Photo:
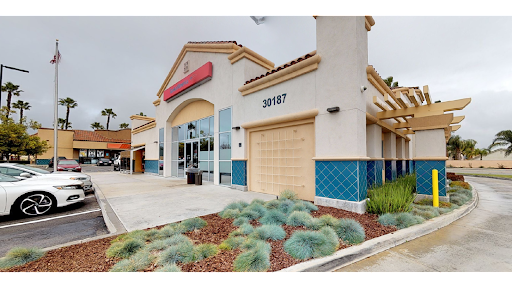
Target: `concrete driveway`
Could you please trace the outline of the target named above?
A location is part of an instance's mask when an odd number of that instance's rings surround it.
[[[470,182],[479,193],[479,204],[471,213],[447,226],[433,233],[398,246],[389,250],[337,270],[337,272],[390,272],[457,271],[472,272],[481,271],[512,271],[512,181],[465,176],[466,181]]]
[[[88,173],[92,178],[93,183],[97,186],[97,192],[102,200],[112,208],[113,212],[127,231],[149,228],[199,216],[220,212],[230,202],[241,200],[250,202],[254,199],[261,199],[265,201],[277,198],[273,195],[251,192],[244,192],[226,187],[213,185],[212,183],[203,181],[203,185],[187,185],[184,179],[165,178],[146,174],[137,174],[131,175],[118,172],[105,172],[103,173]]]

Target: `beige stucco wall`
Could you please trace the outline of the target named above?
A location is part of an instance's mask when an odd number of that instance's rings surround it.
[[[214,105],[207,101],[203,100],[199,100],[191,103],[182,109],[171,122],[171,126],[175,126],[214,115]]]
[[[485,168],[500,168],[500,165],[503,165],[505,169],[506,168],[512,168],[512,160],[447,160],[446,163],[447,167],[466,168],[479,168],[482,166]],[[492,174],[492,172],[488,173]]]
[[[483,156],[482,159],[483,160],[507,160],[512,161],[512,154],[505,156],[505,151],[503,150],[497,150],[493,152],[488,154],[487,156]],[[480,156],[478,156],[473,159],[475,160],[480,160]]]
[[[382,152],[381,148],[382,144],[382,129],[379,125],[375,124],[371,124],[373,125],[367,125],[366,128],[366,136],[367,156],[371,158],[383,158],[382,156]]]
[[[73,139],[74,131],[70,130],[58,130],[58,157],[62,156],[70,159],[74,159],[73,148]],[[49,147],[48,151],[37,157],[39,159],[51,159],[54,155],[54,129],[47,129],[41,128],[43,129],[38,129],[38,136],[42,140],[47,141]]]
[[[415,158],[432,157],[446,157],[446,145],[445,134],[444,129],[435,129],[431,130],[415,131]]]
[[[405,139],[401,137],[397,137],[396,140],[396,157],[399,159],[404,159],[406,158],[405,143]]]
[[[383,149],[384,158],[388,159],[392,159],[397,158],[396,152],[396,141],[397,139],[395,134],[390,132],[386,132],[388,133],[383,133],[384,137],[383,142],[384,142]]]
[[[130,140],[131,138],[131,129],[129,128],[125,128],[127,129],[117,130],[95,130],[95,132],[103,136],[108,138],[117,139]]]
[[[158,145],[158,128],[152,128],[136,134],[132,134],[132,145],[145,144],[145,160],[158,160],[158,152],[159,154]],[[157,143],[153,142],[157,141]]]
[[[84,141],[73,141],[73,148],[78,149],[107,149],[107,142],[102,142]]]

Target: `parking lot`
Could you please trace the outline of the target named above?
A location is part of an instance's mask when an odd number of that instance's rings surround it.
[[[80,165],[82,168],[82,173],[93,172],[110,172],[114,170],[114,166],[98,166],[95,164],[80,164]],[[36,166],[39,168],[44,169],[51,172],[52,170],[53,172],[53,168],[48,168],[48,166]]]

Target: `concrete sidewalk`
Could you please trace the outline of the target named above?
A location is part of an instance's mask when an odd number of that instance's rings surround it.
[[[114,229],[131,231],[153,227],[183,220],[189,218],[220,212],[230,202],[241,200],[250,202],[254,199],[261,199],[265,201],[277,198],[273,195],[253,192],[244,192],[226,187],[214,185],[210,182],[203,181],[203,185],[187,185],[184,179],[165,178],[153,175],[143,174],[130,175],[117,172],[104,172],[102,173],[87,173],[92,177],[92,181],[96,185],[98,197],[103,204],[104,216],[107,226],[116,226],[116,216],[123,227],[118,227]],[[114,213],[107,213],[110,207]]]

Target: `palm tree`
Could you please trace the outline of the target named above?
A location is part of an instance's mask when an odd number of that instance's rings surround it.
[[[111,108],[106,108],[102,111],[101,112],[102,116],[107,116],[107,119],[106,130],[109,130],[109,126],[110,118],[112,117],[114,120],[117,115]]]
[[[16,96],[20,96],[20,93],[24,91],[23,90],[19,90],[19,85],[15,85],[11,82],[6,82],[4,86],[1,86],[1,90],[2,92],[6,92],[8,93],[7,98],[7,109],[8,109],[6,114],[8,118],[10,112],[11,106],[11,99],[13,95]]]
[[[30,110],[31,106],[30,107],[29,102],[25,102],[21,100],[16,101],[18,102],[13,103],[13,105],[12,105],[14,109],[19,109],[20,111],[20,124],[22,123],[23,113],[24,110]]]
[[[120,129],[124,129],[129,127],[129,124],[127,123],[122,123],[119,125]]]
[[[58,125],[60,125],[60,129],[64,129],[64,127],[66,123],[65,119],[61,118],[58,118]]]
[[[512,130],[504,130],[499,132],[495,135],[495,138],[492,143],[490,147],[490,148],[500,146],[509,146],[505,148],[505,157],[509,156],[512,152]]]
[[[142,116],[147,116],[143,114],[143,112],[140,112],[139,115]]]
[[[489,153],[490,152],[489,149],[485,148],[482,149],[478,148],[474,150],[475,157],[476,156],[480,156],[480,160],[482,160],[483,156],[487,156]]]
[[[459,135],[452,135],[448,141],[447,145],[448,155],[451,157],[455,160],[460,160],[460,157],[463,146],[463,141]]]
[[[66,98],[59,98],[59,105],[64,106],[67,108],[65,122],[65,130],[68,130],[66,129],[71,128],[69,124],[69,117],[70,109],[74,108],[78,106],[78,103],[73,99],[68,97]]]
[[[104,130],[104,126],[102,125],[98,122],[94,122],[91,124],[91,128],[95,130]]]
[[[469,159],[475,156],[476,156],[475,151],[475,145],[478,142],[472,139],[466,139],[465,141],[464,139],[462,143],[463,145],[461,153],[466,157],[464,158]]]
[[[398,87],[398,82],[393,82],[393,76],[390,76],[382,80],[387,84],[388,87]]]

